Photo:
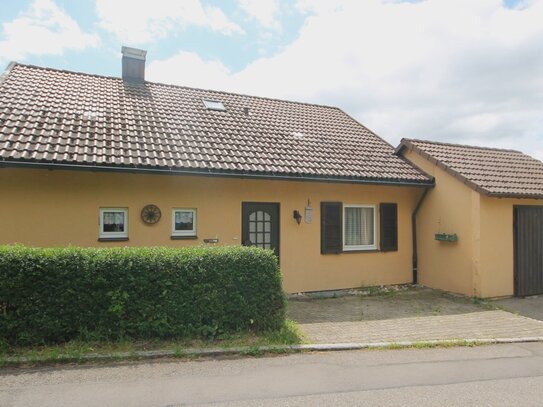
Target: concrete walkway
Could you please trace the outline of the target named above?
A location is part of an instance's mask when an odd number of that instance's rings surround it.
[[[456,296],[437,290],[417,287],[411,288],[403,288],[397,292],[371,296],[345,296],[337,298],[292,298],[289,303],[289,317],[297,322],[309,343],[322,344],[357,343],[394,343],[408,341],[414,342],[439,340],[498,339],[543,338],[543,322],[516,314],[496,309],[491,305],[474,301],[469,297]]]
[[[300,324],[301,330],[311,343],[370,343],[443,340],[524,338],[543,337],[543,322],[538,321],[499,310],[453,315],[433,316],[393,319],[374,321],[342,322],[328,322]]]

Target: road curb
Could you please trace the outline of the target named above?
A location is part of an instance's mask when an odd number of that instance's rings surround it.
[[[522,337],[518,338],[489,338],[483,339],[477,338],[407,341],[385,342],[351,343],[311,344],[259,346],[251,347],[213,348],[191,348],[176,350],[137,351],[129,352],[101,353],[84,354],[76,357],[69,355],[58,355],[56,359],[46,358],[8,357],[3,360],[11,364],[34,364],[91,361],[128,360],[140,360],[173,357],[177,358],[190,357],[208,357],[256,355],[271,353],[323,352],[370,349],[384,349],[419,348],[436,346],[461,346],[539,342],[543,342],[543,337]]]

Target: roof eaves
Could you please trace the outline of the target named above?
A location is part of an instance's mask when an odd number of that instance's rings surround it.
[[[422,187],[427,187],[434,186],[433,181],[411,180],[395,180],[342,177],[332,177],[313,175],[295,175],[268,173],[233,171],[217,171],[206,169],[161,168],[151,167],[144,168],[140,167],[90,165],[55,163],[51,162],[0,160],[0,167],[23,167],[65,170],[84,171],[126,172],[137,173],[148,173],[178,175],[207,176],[227,177],[259,179],[296,181],[304,181],[359,184]]]
[[[543,194],[532,194],[510,193],[493,193],[491,192],[487,194],[488,197],[497,198],[509,198],[528,199],[543,199]]]

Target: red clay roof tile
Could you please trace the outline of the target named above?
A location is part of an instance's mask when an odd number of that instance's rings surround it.
[[[403,139],[396,151],[400,153],[405,148],[417,152],[476,190],[486,195],[504,197],[543,198],[543,162],[533,158],[519,151],[471,146],[409,139]]]
[[[39,162],[54,165],[62,164],[173,170],[192,170],[220,174],[249,173],[282,177],[311,177],[369,182],[432,184],[429,177],[395,154],[390,145],[337,108],[155,83],[129,84],[115,78],[14,64],[0,83],[0,160],[7,162]],[[203,99],[219,100],[225,105],[226,111],[206,110]]]

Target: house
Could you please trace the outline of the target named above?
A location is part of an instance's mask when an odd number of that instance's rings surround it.
[[[122,79],[11,63],[0,81],[0,244],[22,243],[33,246],[126,246],[253,245],[274,250],[279,260],[286,292],[315,291],[414,282],[450,291],[486,297],[543,293],[543,163],[517,152],[408,140],[404,139],[397,150],[338,108],[156,83],[145,81],[145,51],[122,47]]]
[[[419,209],[416,221],[417,269],[419,283],[433,287],[479,297],[523,296],[543,293],[543,163],[517,151],[475,147],[415,140],[403,139],[396,152],[435,178],[435,188],[429,190]]]
[[[432,178],[395,153],[394,148],[338,108],[162,84],[145,81],[145,51],[123,48],[123,78],[108,77],[11,63],[0,82],[0,212],[0,244],[20,243],[33,246],[121,246],[254,245],[275,250],[279,258],[286,292],[338,289],[381,284],[412,282],[412,215],[424,190],[435,185]]]

